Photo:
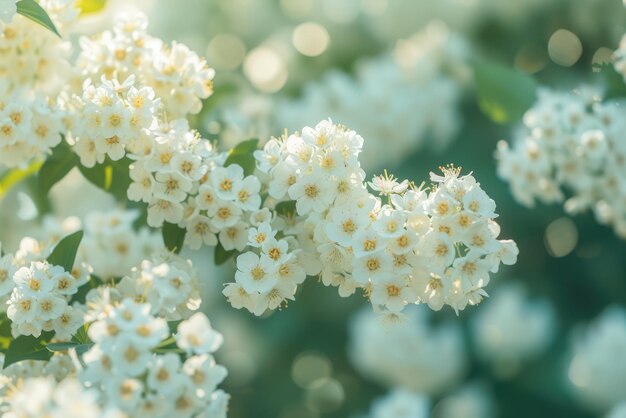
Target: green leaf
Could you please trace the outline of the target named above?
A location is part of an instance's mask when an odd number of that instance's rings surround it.
[[[83,231],[78,231],[67,236],[60,241],[47,259],[50,264],[62,266],[66,271],[71,272],[73,267],[78,249],[83,236]]]
[[[129,174],[129,167],[132,161],[126,157],[118,161],[112,161],[107,157],[103,164],[98,164],[93,167],[89,168],[79,165],[79,168],[84,177],[93,184],[102,189],[110,193],[118,199],[122,201],[127,200],[127,189],[131,182]]]
[[[47,195],[53,186],[64,178],[79,162],[78,156],[73,152],[68,144],[63,140],[58,146],[53,149],[52,153],[47,159],[39,171],[38,178],[39,193],[43,195]]]
[[[532,77],[517,70],[496,64],[477,60],[474,64],[474,75],[479,107],[483,113],[496,123],[512,123],[520,120],[524,113],[536,101],[537,91],[537,84]]]
[[[603,96],[604,100],[620,98],[626,98],[626,84],[622,75],[616,71],[612,63],[606,63],[596,64],[594,67],[594,71],[598,72],[604,85],[604,94]]]
[[[291,200],[293,201],[287,201],[278,203],[275,207],[275,211],[280,215],[284,217],[294,216],[296,213],[296,201]]]
[[[72,338],[72,342],[79,344],[92,344],[92,342],[88,335],[88,329],[89,325],[88,324],[84,324],[84,325],[80,327]]]
[[[223,248],[222,244],[218,242],[217,246],[215,248],[214,257],[214,261],[216,265],[221,265],[225,263],[231,258],[235,255],[236,251],[232,250],[228,251]]]
[[[4,353],[8,348],[10,344],[13,339],[11,331],[11,322],[6,315],[6,313],[2,313],[0,316],[0,352]]]
[[[184,229],[175,224],[165,222],[162,228],[163,241],[167,248],[171,251],[178,254],[182,249],[186,233],[186,229]]]
[[[11,188],[25,179],[35,174],[41,168],[44,163],[43,161],[35,161],[25,168],[19,168],[11,170],[5,173],[0,176],[0,201],[11,189]]]
[[[237,164],[242,167],[246,176],[253,174],[256,167],[256,162],[253,153],[257,148],[259,140],[257,139],[249,139],[251,140],[244,141],[235,146],[230,152],[225,162],[224,166],[227,166],[231,164]]]
[[[57,29],[47,13],[35,0],[22,0],[16,3],[17,9],[17,13],[22,15],[43,26],[58,36],[61,37]]]
[[[80,11],[80,14],[83,15],[95,13],[101,11],[106,6],[107,0],[78,0],[76,5]]]
[[[51,338],[53,334],[52,332],[44,332],[37,338],[30,336],[20,336],[12,340],[6,352],[3,367],[5,369],[10,365],[25,360],[42,360],[47,361],[52,357],[53,353],[46,348],[48,342]]]

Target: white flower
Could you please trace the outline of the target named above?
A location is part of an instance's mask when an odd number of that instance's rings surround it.
[[[239,192],[243,178],[243,171],[242,167],[236,164],[232,164],[227,167],[217,167],[212,170],[210,174],[210,180],[214,190],[219,198],[225,200],[233,200],[237,199],[237,193]]]
[[[255,292],[264,293],[269,291],[277,284],[277,265],[271,259],[266,256],[258,256],[252,252],[247,252],[237,257],[237,271],[235,275],[235,280],[248,292]]]
[[[335,197],[327,179],[322,174],[311,174],[299,178],[293,185],[289,187],[288,192],[291,199],[296,200],[296,207],[298,214],[305,215],[313,211],[320,213],[326,210]]]
[[[477,352],[484,361],[489,362],[499,373],[506,374],[515,373],[524,362],[542,353],[548,346],[554,336],[555,328],[554,310],[547,300],[532,300],[527,297],[523,288],[517,285],[510,285],[497,290],[477,313],[472,322],[473,340],[477,348]]]
[[[424,396],[413,393],[405,389],[396,389],[384,397],[375,401],[372,407],[371,418],[428,418],[429,401]]]
[[[0,0],[0,21],[6,23],[10,23],[13,17],[17,11],[17,5],[16,7],[17,0]]]
[[[210,322],[204,314],[200,313],[196,313],[189,318],[178,325],[178,331],[176,335],[176,340],[179,347],[189,353],[199,354],[212,353],[218,350],[223,341],[222,335],[211,327]]]

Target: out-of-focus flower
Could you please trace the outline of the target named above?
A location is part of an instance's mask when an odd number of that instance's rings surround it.
[[[626,237],[626,143],[620,139],[626,128],[626,119],[623,107],[617,102],[599,102],[599,96],[594,89],[581,89],[579,94],[546,90],[540,91],[538,101],[524,116],[524,126],[520,128],[512,145],[501,140],[496,155],[498,162],[498,175],[510,183],[511,190],[516,200],[529,207],[534,206],[536,200],[546,203],[559,203],[565,200],[564,207],[568,213],[578,213],[591,208],[600,223],[610,225],[620,237]]]
[[[423,396],[404,389],[394,389],[383,397],[376,400],[372,406],[369,418],[427,418],[429,415],[429,402],[427,398]]]
[[[626,312],[623,307],[611,306],[600,315],[574,343],[573,348],[573,357],[569,365],[568,376],[573,388],[581,401],[591,408],[600,411],[605,412],[620,402],[626,401],[626,363],[623,355],[626,350]]]
[[[433,148],[441,150],[450,142],[460,126],[460,117],[457,110],[462,92],[461,78],[465,77],[469,48],[457,35],[449,33],[446,27],[434,26],[398,44],[392,53],[363,61],[358,64],[355,78],[332,69],[320,81],[305,85],[303,95],[297,100],[278,101],[277,106],[277,124],[294,130],[319,120],[330,117],[337,122],[352,127],[356,127],[366,140],[361,161],[364,168],[369,169],[397,163],[408,154],[422,148],[428,140]]]
[[[494,418],[496,413],[495,402],[492,395],[482,383],[473,382],[463,386],[441,400],[434,408],[433,413],[433,418]]]
[[[463,338],[459,326],[451,323],[434,326],[428,325],[428,312],[422,307],[415,307],[406,310],[406,314],[397,321],[387,321],[370,311],[362,311],[352,320],[349,353],[352,362],[363,375],[388,387],[402,387],[418,393],[437,395],[455,384],[463,374],[466,360]]]
[[[472,321],[472,334],[477,353],[484,361],[490,363],[499,373],[506,374],[516,373],[524,362],[539,355],[544,351],[553,339],[555,331],[554,309],[546,299],[532,300],[527,297],[524,288],[518,284],[502,286],[481,306]]]

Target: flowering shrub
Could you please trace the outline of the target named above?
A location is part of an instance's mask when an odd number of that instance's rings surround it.
[[[322,118],[315,126],[298,126],[299,132],[271,138],[262,145],[252,138],[223,153],[200,133],[194,119],[213,92],[214,71],[202,57],[181,43],[166,43],[148,33],[148,18],[140,13],[119,14],[112,29],[79,38],[77,45],[65,40],[70,35],[82,35],[77,28],[82,5],[71,0],[0,2],[3,33],[0,39],[0,165],[12,185],[36,173],[34,198],[45,201],[51,189],[73,171],[114,197],[118,207],[112,212],[92,212],[83,220],[46,217],[38,237],[22,239],[17,250],[0,254],[0,347],[5,372],[0,397],[2,416],[76,416],[225,417],[230,396],[218,387],[228,373],[213,357],[224,341],[201,310],[200,279],[192,263],[180,251],[213,249],[215,265],[231,261],[237,271],[222,291],[232,308],[244,308],[258,316],[287,305],[307,278],[317,277],[324,285],[336,287],[343,298],[360,291],[371,303],[374,311],[393,321],[402,321],[406,305],[425,304],[435,312],[448,305],[457,313],[482,301],[492,274],[516,261],[518,250],[514,240],[501,239],[495,204],[474,176],[450,165],[430,174],[429,183],[397,179],[388,173],[370,178],[360,166],[365,139],[347,127]],[[432,130],[447,139],[456,128],[456,114],[449,109],[461,97],[457,83],[438,75],[449,59],[438,55],[440,49],[464,49],[463,43],[448,42],[447,33],[430,33],[438,40],[426,56],[420,54],[421,37],[404,44],[413,59],[402,69],[375,62],[361,74],[368,86],[378,71],[389,71],[389,85],[402,90],[399,80],[419,78],[416,89],[434,88],[442,99],[438,107],[415,98],[429,114],[405,129],[405,143]],[[424,411],[424,399],[398,391],[373,409],[376,417],[391,416],[406,404]],[[455,378],[463,364],[457,337],[441,336],[457,358],[447,374],[417,386],[435,392]],[[403,379],[401,365],[390,363],[391,371],[373,372],[385,380]],[[369,135],[382,137],[396,123],[394,119],[367,129]],[[413,340],[416,348],[436,354],[438,347]],[[428,74],[430,56],[441,61]],[[398,330],[400,339],[416,330]],[[38,392],[32,404],[27,397],[31,391]],[[398,120],[410,119],[402,112]],[[374,101],[381,91],[372,91]]]

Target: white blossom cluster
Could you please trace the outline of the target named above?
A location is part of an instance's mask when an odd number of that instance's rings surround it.
[[[458,108],[463,89],[462,84],[467,68],[468,47],[461,38],[449,33],[444,26],[425,30],[398,44],[394,51],[359,63],[355,77],[333,70],[326,74],[320,81],[306,85],[300,98],[277,103],[277,125],[296,130],[330,116],[334,120],[347,126],[356,127],[366,140],[361,158],[362,165],[366,170],[400,162],[407,154],[424,147],[427,143],[435,149],[441,150],[450,142],[460,127]]]
[[[211,354],[219,348],[222,342],[222,335],[212,329],[207,318],[199,313],[180,323],[174,338],[167,339],[169,334],[168,323],[162,318],[151,315],[152,305],[137,302],[127,298],[115,305],[105,304],[90,313],[96,320],[89,326],[88,335],[95,344],[83,356],[85,367],[79,374],[80,378],[86,385],[97,388],[102,395],[101,404],[120,410],[132,416],[137,415],[153,417],[188,417],[203,416],[209,418],[225,417],[229,396],[216,387],[227,375],[226,369],[216,364]],[[173,345],[189,356],[184,362],[176,352],[158,353]]]
[[[50,216],[45,217],[39,230],[38,240],[46,245],[53,245],[57,243],[65,236],[82,229],[84,234],[77,256],[77,260],[88,264],[92,273],[105,280],[114,277],[123,277],[134,267],[139,266],[143,260],[149,259],[160,251],[163,247],[161,234],[144,227],[135,232],[133,225],[138,215],[138,211],[114,209],[102,212],[96,211],[90,212],[83,221],[76,217],[70,217],[60,220]]]
[[[58,383],[51,377],[31,377],[20,382],[0,404],[0,411],[5,418],[38,418],[42,417],[57,418],[125,418],[125,415],[113,409],[102,409],[98,403],[98,395],[95,390],[86,388],[75,378],[69,378]]]
[[[565,201],[564,208],[570,214],[592,209],[599,223],[610,225],[620,237],[626,237],[626,147],[622,137],[626,128],[623,108],[616,102],[600,102],[595,92],[586,90],[579,94],[542,90],[536,103],[524,116],[523,125],[512,145],[501,140],[496,153],[499,176],[509,182],[514,197],[522,204],[532,207],[537,200],[547,204]]]
[[[530,299],[521,285],[515,284],[498,288],[495,292],[472,319],[471,328],[476,351],[482,359],[503,373],[518,371],[520,366],[526,361],[543,353],[548,347],[554,337],[555,329],[554,309],[546,299]]]
[[[69,73],[69,44],[42,26],[23,16],[11,17],[15,11],[15,0],[4,1],[0,2],[0,73],[2,77],[0,84],[0,167],[14,167],[23,166],[36,159],[41,159],[52,148],[61,142],[61,133],[65,132],[64,120],[65,114],[57,104],[62,85],[59,75]],[[77,15],[73,0],[49,0],[42,2],[42,6],[48,8],[52,19],[61,31],[72,22]]]
[[[87,167],[92,167],[97,163],[103,163],[107,156],[113,161],[118,161],[126,155],[127,149],[140,148],[142,139],[148,134],[147,130],[155,123],[155,114],[160,104],[160,100],[156,99],[153,89],[147,87],[135,88],[135,76],[132,75],[121,83],[116,79],[108,80],[103,76],[99,85],[93,85],[91,79],[85,80],[80,108],[74,115],[77,120],[72,130],[76,143],[74,147],[81,160],[81,164]]]
[[[611,306],[604,311],[587,329],[585,333],[576,336],[572,349],[573,354],[568,371],[569,378],[579,400],[597,411],[605,412],[619,403],[626,400],[626,365],[623,355],[626,349],[626,312],[623,307]]]
[[[27,335],[40,336],[42,331],[54,331],[57,338],[62,339],[69,339],[83,323],[83,313],[82,308],[69,304],[71,296],[77,292],[79,287],[88,281],[89,276],[84,274],[76,277],[59,266],[54,266],[45,261],[40,262],[33,262],[28,266],[22,267],[13,274],[14,287],[7,304],[7,316],[11,321],[12,336]]]
[[[497,416],[496,412],[495,401],[492,394],[488,390],[481,382],[474,381],[466,384],[457,389],[452,393],[444,397],[436,406],[434,410],[433,418],[456,418],[461,416],[465,418],[493,418]]]
[[[3,76],[3,82],[7,84],[10,91],[25,88],[35,88],[37,94],[46,93],[58,93],[62,86],[59,80],[69,73],[71,68],[68,60],[70,55],[70,43],[63,40],[49,30],[27,18],[19,15],[8,21],[2,27],[4,16],[10,17],[15,11],[15,1],[11,0],[1,0],[0,5],[0,72]],[[48,13],[55,26],[62,32],[69,28],[79,15],[75,4],[77,0],[41,0],[41,5]]]
[[[465,370],[465,348],[461,330],[457,324],[443,324],[435,327],[428,324],[428,310],[415,307],[407,311],[406,316],[399,321],[385,321],[370,311],[362,311],[353,319],[350,329],[351,333],[349,349],[350,360],[361,374],[390,388],[401,387],[420,393],[431,395],[437,395],[448,389],[460,380]]]
[[[157,38],[150,36],[147,31],[148,23],[147,17],[140,13],[124,13],[116,17],[113,31],[105,31],[91,38],[82,37],[80,41],[81,52],[76,62],[84,77],[99,79],[103,76],[107,79],[116,79],[121,82],[134,74],[140,87],[150,87],[161,101],[162,109],[171,120],[185,116],[191,113],[198,113],[202,106],[201,100],[210,96],[213,91],[214,70],[208,67],[207,62],[183,44],[173,42],[170,46]]]
[[[2,410],[5,399],[12,387],[18,386],[19,382],[32,378],[45,376],[50,377],[59,382],[75,373],[76,368],[71,356],[63,352],[57,352],[46,362],[35,360],[26,360],[11,364],[7,367],[2,369],[2,373],[0,376],[0,411]],[[4,355],[0,353],[0,364],[4,364]]]
[[[41,96],[32,97],[21,91],[10,92],[3,79],[0,83],[0,166],[11,167],[21,166],[35,159],[41,159],[52,148],[60,143],[62,139],[61,134],[64,130],[62,119],[63,113]]]
[[[496,272],[500,263],[514,264],[518,251],[514,241],[497,239],[500,231],[495,220],[495,204],[471,175],[459,176],[458,169],[444,169],[444,176],[430,175],[434,184],[430,192],[386,176],[376,177],[370,186],[379,196],[368,191],[358,157],[364,140],[355,132],[327,120],[319,123],[315,128],[305,127],[302,133],[268,141],[263,150],[256,151],[257,168],[267,187],[269,197],[278,203],[274,210],[279,215],[272,224],[250,229],[248,241],[251,247],[261,247],[261,257],[253,250],[238,256],[236,282],[226,288],[225,292],[233,306],[243,306],[258,314],[271,305],[280,305],[280,300],[291,299],[293,287],[302,275],[319,275],[325,285],[339,286],[340,296],[348,296],[361,287],[373,304],[398,313],[408,304],[425,302],[435,311],[448,304],[458,311],[482,301],[491,272]],[[276,244],[271,240],[276,256],[272,258],[267,248],[262,248],[265,239],[283,236]],[[279,214],[281,204],[295,204],[295,213]],[[292,252],[298,253],[296,258],[288,257],[290,266],[284,275],[285,255]],[[298,280],[279,280],[288,276],[297,276]],[[280,285],[287,285],[288,293]]]
[[[152,255],[151,259],[143,260],[140,266],[132,268],[130,275],[123,277],[116,288],[120,295],[150,304],[153,313],[169,321],[189,318],[200,306],[199,280],[197,274],[190,261],[169,252],[162,251]]]

